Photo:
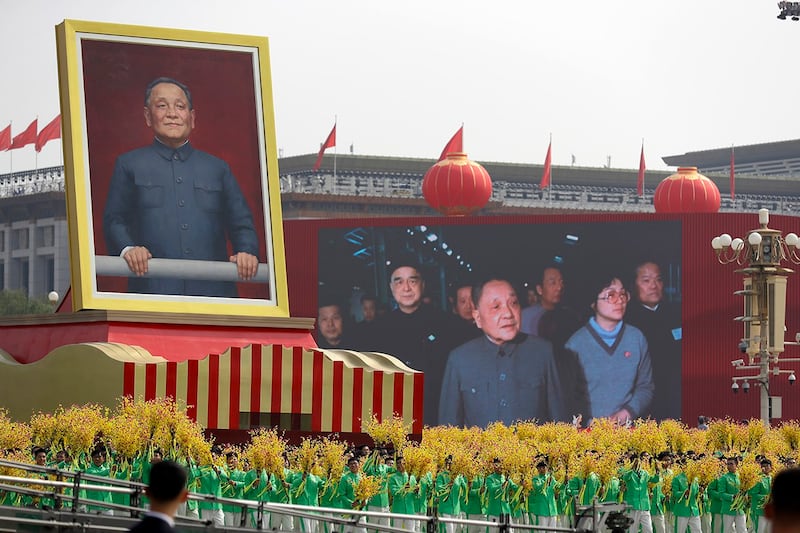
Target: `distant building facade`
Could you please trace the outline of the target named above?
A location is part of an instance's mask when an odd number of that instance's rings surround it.
[[[696,166],[701,173],[712,173],[729,174],[731,165],[731,155],[733,154],[735,172],[737,176],[749,175],[754,176],[772,176],[788,178],[800,177],[800,139],[784,141],[689,152],[681,155],[667,156],[662,158],[667,165],[674,166]]]
[[[335,176],[332,155],[326,155],[320,171],[313,171],[316,153],[279,159],[282,206],[284,219],[418,216],[435,214],[422,197],[421,186],[425,172],[436,162],[432,159],[337,155]],[[43,297],[53,290],[63,295],[69,285],[69,260],[63,167],[52,167],[0,175],[0,290],[22,290],[32,297]],[[644,198],[636,195],[637,170],[581,167],[552,167],[552,186],[545,191],[538,188],[543,169],[541,165],[481,162],[493,178],[493,192],[489,203],[479,215],[505,215],[547,213],[626,212],[653,212],[652,195],[659,182],[672,173],[664,171],[647,171]],[[727,173],[707,175],[718,185],[722,195],[722,211],[753,211],[764,207],[777,214],[800,214],[800,179],[787,176],[745,176],[737,178],[735,201],[730,199]],[[679,161],[664,157],[666,163],[684,166],[692,154],[684,154]],[[737,176],[740,172],[739,151],[737,147]],[[707,159],[698,158],[698,166]]]

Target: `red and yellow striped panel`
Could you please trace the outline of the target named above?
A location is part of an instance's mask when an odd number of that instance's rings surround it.
[[[233,347],[221,354],[212,354],[200,360],[149,364],[128,362],[124,364],[124,395],[143,398],[172,397],[188,406],[188,415],[205,427],[213,429],[247,429],[260,426],[276,426],[287,429],[327,432],[361,432],[361,422],[374,414],[380,418],[396,415],[412,426],[412,433],[422,433],[422,395],[423,375],[406,367],[391,356],[374,353],[363,353],[340,350],[321,350],[275,344]]]

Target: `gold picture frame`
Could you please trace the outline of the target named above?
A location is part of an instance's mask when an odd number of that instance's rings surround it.
[[[71,20],[66,20],[56,26],[63,133],[73,310],[94,309],[213,315],[288,317],[289,311],[268,42],[266,37],[239,35]],[[103,212],[116,156],[152,143],[153,136],[143,119],[144,90],[149,82],[160,77],[174,78],[190,87],[198,116],[191,140],[192,145],[227,162],[252,213],[253,227],[259,241],[259,281],[236,284],[237,296],[166,294],[147,294],[127,291],[128,271],[119,271],[124,259],[108,253],[103,234]],[[225,281],[235,281],[236,266],[217,262],[214,266],[222,269]],[[190,276],[174,264],[172,274],[158,274],[165,277]],[[163,265],[170,259],[150,263]],[[189,261],[193,268],[201,262]]]

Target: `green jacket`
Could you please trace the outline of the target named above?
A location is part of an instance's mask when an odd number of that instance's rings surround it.
[[[339,502],[340,498],[338,489],[338,485],[341,480],[341,478],[334,480],[329,477],[322,477],[323,484],[319,496],[319,503],[320,507],[331,508],[339,508]]]
[[[427,471],[418,481],[419,490],[415,498],[416,502],[415,508],[417,514],[427,515],[430,494],[433,484],[432,474]]]
[[[267,502],[271,501],[270,496],[271,490],[269,474],[264,470],[259,471],[252,469],[246,473],[244,480],[244,485],[243,498],[254,501],[262,501]]]
[[[310,473],[296,473],[290,482],[290,490],[293,501],[296,505],[314,506],[318,506],[319,498],[319,490],[323,483],[322,478]]]
[[[391,512],[402,514],[415,514],[416,495],[415,493],[417,485],[415,477],[407,472],[400,472],[396,471],[388,477],[388,490],[391,501]]]
[[[294,503],[294,499],[290,491],[290,489],[285,486],[284,483],[291,485],[291,481],[294,476],[298,475],[288,468],[284,468],[283,473],[283,478],[273,473],[270,478],[272,487],[272,491],[270,495],[270,501],[277,503]]]
[[[227,468],[220,470],[221,488],[221,493],[222,497],[236,499],[243,499],[245,486],[246,472],[239,470],[230,470]],[[223,504],[223,512],[237,512],[241,510],[241,506],[229,504]]]
[[[744,514],[743,510],[733,510],[731,507],[734,497],[740,492],[740,481],[738,473],[732,473],[728,472],[717,479],[713,491],[710,485],[709,490],[713,498],[715,496],[721,503],[719,514],[726,515],[739,515]]]
[[[466,489],[466,485],[462,476],[453,476],[448,470],[443,470],[436,475],[435,488],[435,501],[439,514],[457,515],[461,512],[460,507],[461,491]]]
[[[636,470],[631,469],[624,472],[622,476],[622,480],[625,484],[625,489],[623,497],[625,502],[637,511],[649,511],[651,508],[651,502],[648,484],[660,481],[660,476],[657,474],[652,475],[644,469]]]
[[[389,508],[389,503],[387,481],[390,469],[386,464],[377,464],[374,459],[374,455],[371,455],[364,464],[363,470],[365,474],[380,478],[380,485],[379,492],[371,498],[368,504],[370,506],[384,508]]]
[[[208,464],[201,466],[192,466],[191,471],[196,480],[197,486],[196,492],[206,495],[211,495],[217,497],[221,497],[222,493],[221,488],[221,479],[218,470]],[[199,509],[204,510],[221,510],[222,506],[221,502],[201,500],[198,505]]]
[[[118,480],[130,480],[132,473],[132,466],[126,462],[121,463],[117,463],[113,466],[117,468],[112,467],[112,470],[115,470],[113,477]],[[115,492],[111,494],[112,503],[130,506],[130,494]]]
[[[338,507],[344,509],[353,509],[355,502],[355,488],[362,476],[362,473],[354,473],[348,470],[341,478],[338,485]]]
[[[483,500],[482,496],[485,489],[483,476],[480,475],[476,475],[471,482],[466,484],[467,490],[463,492],[464,496],[462,503],[462,511],[469,515],[485,515],[485,510],[483,504]]]
[[[651,487],[651,515],[663,515],[666,511],[670,510],[670,502],[666,502],[666,497],[663,491],[663,485],[664,479],[663,477]],[[672,474],[671,470],[662,471],[662,476],[668,476]]]
[[[112,503],[111,492],[99,490],[86,490],[84,496],[88,499],[100,502],[108,503]],[[110,468],[107,462],[98,467],[92,464],[84,469],[83,472],[88,475],[106,477],[110,477]],[[87,505],[88,511],[105,510],[109,508],[103,506]],[[94,481],[90,481],[89,484],[96,485],[104,485]]]
[[[619,501],[621,489],[621,486],[619,478],[615,476],[610,479],[606,485],[603,490],[603,494],[601,494],[601,502],[606,503],[616,503]]]
[[[722,506],[721,500],[718,498],[716,486],[717,488],[718,479],[713,479],[709,484],[706,490],[707,497],[708,499],[707,503],[707,507],[708,513],[712,514],[720,514]]]
[[[751,501],[751,516],[763,516],[764,507],[768,500],[771,490],[771,484],[772,478],[768,475],[763,475],[759,481],[748,491]]]
[[[492,473],[485,477],[486,495],[486,514],[489,516],[499,516],[502,514],[510,514],[511,510],[509,502],[511,494],[515,491],[517,487],[514,483],[507,479],[505,475],[496,473]]]
[[[528,502],[528,512],[537,516],[556,516],[558,513],[555,495],[556,490],[560,488],[560,484],[554,479],[550,473],[543,475],[537,475],[532,478],[532,488],[529,493]]]
[[[673,477],[671,486],[672,500],[672,511],[675,516],[682,517],[691,517],[700,515],[700,507],[699,503],[700,489],[698,480],[696,478],[690,485],[686,473],[682,472]]]
[[[578,505],[591,505],[595,498],[600,496],[599,491],[601,483],[599,476],[592,471],[585,479],[577,475],[568,481],[568,487],[569,495],[576,498]]]

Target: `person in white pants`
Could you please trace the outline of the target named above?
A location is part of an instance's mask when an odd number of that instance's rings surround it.
[[[712,497],[716,497],[721,503],[722,525],[722,532],[727,533],[746,533],[746,519],[743,511],[739,509],[732,509],[733,500],[740,491],[741,483],[737,472],[739,460],[737,456],[731,456],[726,459],[727,472],[723,475],[716,479],[716,483],[709,487],[709,493]]]
[[[656,462],[656,473],[651,475],[643,466],[652,460],[648,452],[642,452],[639,457],[634,459],[632,468],[623,472],[622,479],[625,485],[624,501],[632,508],[628,515],[633,521],[628,531],[637,532],[640,526],[643,533],[653,533],[652,521],[650,512],[651,502],[649,491],[649,484],[660,482],[660,465]]]

